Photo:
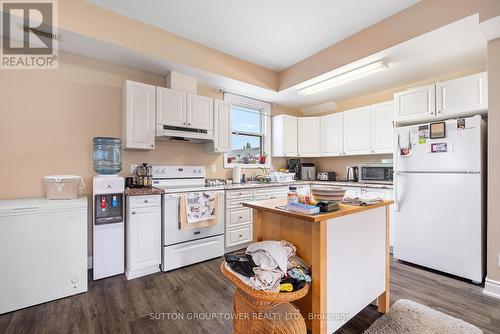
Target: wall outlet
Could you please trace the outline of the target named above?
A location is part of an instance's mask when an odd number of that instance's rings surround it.
[[[217,168],[215,164],[212,164],[211,167],[211,173],[215,174],[217,172]]]

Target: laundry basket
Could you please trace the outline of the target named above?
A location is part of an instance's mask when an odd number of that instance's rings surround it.
[[[49,199],[73,199],[78,197],[79,191],[84,189],[85,185],[82,177],[74,175],[53,175],[49,176],[45,176],[44,178],[46,197]]]

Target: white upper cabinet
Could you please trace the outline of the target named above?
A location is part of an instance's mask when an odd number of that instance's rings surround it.
[[[288,115],[280,115],[272,117],[272,157],[296,157],[298,153],[297,150],[297,137],[298,133],[297,122],[297,117],[292,116]]]
[[[344,146],[343,144],[344,136],[343,113],[336,113],[320,117],[320,150],[321,156],[335,156],[342,155]]]
[[[371,149],[372,153],[392,153],[393,137],[393,127],[394,105],[392,100],[388,102],[372,105],[372,128]]]
[[[300,157],[316,157],[320,156],[320,117],[298,117],[298,135],[297,139],[298,155]]]
[[[231,116],[230,103],[219,100],[214,100],[214,141],[208,144],[210,145],[208,150],[212,153],[224,153],[230,151],[231,141]]]
[[[371,106],[350,110],[344,112],[344,153],[349,155],[366,154],[371,153],[371,147],[370,143],[371,139]]]
[[[395,107],[394,105],[395,119],[397,121],[418,121],[427,119],[435,114],[435,84],[419,87],[410,89],[394,94],[394,99]]]
[[[192,94],[188,94],[187,99],[187,125],[192,128],[206,130],[213,130],[213,99],[208,97]]]
[[[486,112],[488,108],[488,100],[487,73],[484,72],[468,76],[411,89],[394,94],[395,112],[395,121],[399,124],[441,120],[452,117],[463,116],[472,116],[480,112]]]
[[[437,106],[436,115],[453,116],[465,113],[487,110],[488,106],[487,87],[487,72],[476,74],[448,81],[438,82],[436,85],[437,93],[436,91]]]
[[[123,87],[123,136],[124,148],[135,149],[154,149],[155,145],[155,87],[150,85],[127,80]]]
[[[183,127],[187,126],[187,112],[186,101],[187,93],[166,88],[160,87],[156,87],[156,123],[160,125],[164,125],[178,127]]]

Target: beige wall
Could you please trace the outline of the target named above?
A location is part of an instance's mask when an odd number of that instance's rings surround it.
[[[500,282],[500,268],[498,263],[500,254],[500,207],[498,204],[500,200],[500,195],[499,191],[500,187],[500,92],[500,39],[496,39],[488,43],[488,88],[489,92],[488,133],[488,196],[487,204],[488,208],[487,213],[488,230],[487,249],[487,274],[489,279]]]

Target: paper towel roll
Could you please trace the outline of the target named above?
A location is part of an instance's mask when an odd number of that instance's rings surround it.
[[[239,166],[234,166],[233,169],[232,180],[233,178],[233,183],[237,184],[241,183],[241,167]]]

